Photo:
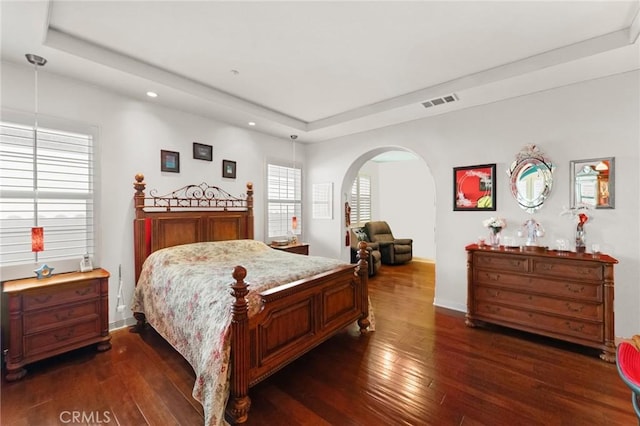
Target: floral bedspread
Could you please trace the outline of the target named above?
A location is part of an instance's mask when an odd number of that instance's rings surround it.
[[[253,240],[196,243],[172,247],[154,252],[145,262],[135,290],[132,306],[132,311],[144,313],[148,322],[190,363],[197,375],[192,395],[203,404],[206,426],[225,424],[224,412],[229,392],[230,323],[233,299],[230,286],[233,282],[232,273],[234,267],[239,264],[247,269],[249,315],[255,314],[261,305],[259,293],[282,284],[330,270],[345,263],[338,260],[321,257],[298,255],[272,249],[262,242]]]

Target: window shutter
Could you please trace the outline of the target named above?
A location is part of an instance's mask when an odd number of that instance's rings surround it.
[[[0,266],[29,263],[36,261],[36,254],[31,252],[31,228],[37,226],[44,227],[44,251],[37,254],[38,261],[79,258],[86,253],[94,255],[94,212],[93,137],[90,135],[38,128],[37,132],[31,127],[2,122],[0,126]]]
[[[272,164],[268,164],[267,170],[268,190],[268,238],[282,237],[286,236],[291,230],[291,218],[296,215],[298,223],[296,231],[298,235],[302,233],[302,200],[301,177],[301,169],[282,166]]]

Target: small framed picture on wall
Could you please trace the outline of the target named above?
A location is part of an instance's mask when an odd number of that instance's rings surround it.
[[[193,158],[196,159],[204,160],[208,161],[212,161],[212,146],[198,143],[194,142],[193,145]]]
[[[169,172],[180,173],[180,153],[175,151],[161,150],[161,171],[165,172]]]
[[[235,161],[227,160],[223,160],[222,169],[222,177],[225,178],[231,178],[235,179],[236,177],[236,163]]]

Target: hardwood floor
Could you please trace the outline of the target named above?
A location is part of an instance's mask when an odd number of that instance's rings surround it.
[[[376,316],[377,331],[361,337],[354,327],[346,330],[250,390],[253,405],[246,425],[611,425],[637,425],[628,390],[618,377],[615,365],[602,362],[595,351],[496,327],[471,329],[465,326],[463,314],[433,307],[434,264],[414,262],[401,266],[382,266],[378,275],[370,280],[370,293]],[[0,425],[106,424],[133,425],[199,425],[203,423],[203,407],[190,396],[195,376],[189,364],[152,330],[140,335],[124,329],[113,332],[113,350],[98,354],[90,347],[28,366],[28,374],[22,381],[9,383],[2,381]],[[72,423],[74,414],[78,419],[86,421]]]

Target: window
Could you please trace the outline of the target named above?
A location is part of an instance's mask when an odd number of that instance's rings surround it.
[[[284,237],[291,231],[292,218],[294,215],[297,219],[297,227],[295,231],[296,235],[301,235],[302,231],[302,210],[301,169],[276,165],[274,164],[268,164],[267,171],[268,190],[267,195],[268,199],[267,204],[268,211],[267,216],[268,224],[267,228],[268,238]]]
[[[364,223],[371,220],[371,178],[366,175],[358,175],[353,183],[351,193],[351,200],[352,200],[350,221],[352,226],[360,227],[364,225]]]
[[[38,128],[36,133],[32,127],[10,123],[0,122],[0,267],[37,262],[49,262],[71,258],[80,260],[84,254],[94,255],[94,192],[93,155],[94,143],[92,135]],[[31,252],[31,227],[44,227],[44,251],[37,253]]]

